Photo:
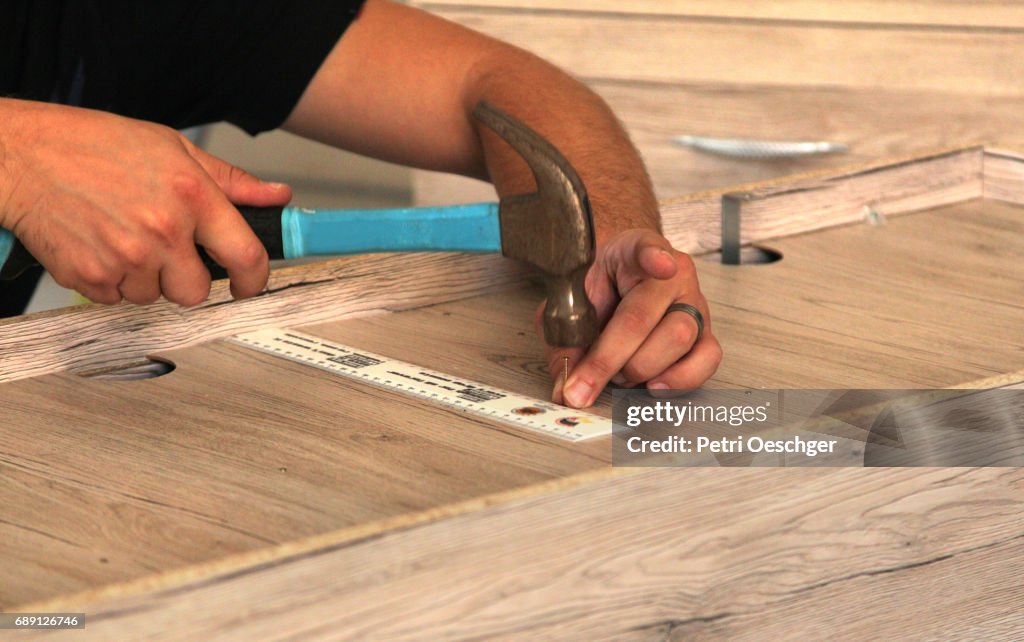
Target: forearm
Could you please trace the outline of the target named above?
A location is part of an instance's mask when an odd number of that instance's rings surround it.
[[[658,213],[649,180],[638,154],[607,105],[588,88],[532,54],[408,6],[380,0],[369,0],[360,18],[347,31],[314,78],[284,127],[292,132],[384,160],[439,171],[454,172],[492,180],[500,194],[533,191],[531,173],[517,156],[494,136],[483,135],[471,114],[477,102],[484,98],[507,111],[545,137],[566,156],[582,178],[590,194],[599,241],[623,229],[642,227],[658,229]]]
[[[604,101],[587,87],[548,63],[526,52],[508,46],[483,59],[475,66],[466,83],[464,106],[468,117],[479,100],[486,100],[506,110],[551,142],[570,162],[586,185],[594,216],[598,243],[622,230],[637,228],[660,229],[660,220],[652,186],[641,159],[618,120]],[[502,196],[533,191],[533,179],[524,161],[506,144],[486,128],[478,125],[476,130],[481,140],[487,175]]]

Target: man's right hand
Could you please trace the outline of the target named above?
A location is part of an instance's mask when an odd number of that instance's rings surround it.
[[[210,276],[194,247],[198,244],[229,273],[232,293],[237,299],[257,294],[266,286],[269,270],[266,250],[231,203],[259,206],[285,205],[291,198],[291,189],[281,184],[266,183],[200,150],[172,128],[92,110],[10,99],[0,99],[0,226],[11,230],[62,286],[74,289],[93,301],[110,304],[125,300],[146,305],[163,296],[186,307],[202,302],[209,294]]]

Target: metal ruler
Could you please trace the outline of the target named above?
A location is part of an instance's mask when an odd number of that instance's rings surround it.
[[[231,341],[265,353],[309,365],[382,388],[400,392],[462,411],[573,442],[612,434],[612,420],[464,379],[296,331],[271,328],[233,336]]]

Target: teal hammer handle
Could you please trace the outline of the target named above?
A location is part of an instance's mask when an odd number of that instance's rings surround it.
[[[315,210],[295,207],[275,208],[239,207],[240,212],[266,247],[271,259],[387,252],[454,251],[467,252],[501,252],[501,238],[497,202],[449,206],[391,209]],[[13,278],[37,262],[8,230],[0,229],[0,280]],[[199,247],[201,257],[215,278],[223,278],[227,274]]]
[[[382,252],[458,251],[465,252],[501,252],[501,241],[497,202],[461,205],[380,210],[315,210],[287,207],[282,211],[281,224],[285,258]]]

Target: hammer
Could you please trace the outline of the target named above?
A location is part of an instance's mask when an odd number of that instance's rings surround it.
[[[595,257],[595,240],[589,202],[583,184],[573,168],[556,148],[517,119],[482,100],[474,110],[474,118],[495,132],[522,156],[534,175],[537,193],[510,196],[494,202],[436,207],[372,210],[317,210],[294,207],[242,207],[238,209],[264,245],[271,259],[381,252],[447,251],[494,252],[532,264],[541,271],[546,287],[547,300],[543,316],[545,341],[552,346],[589,346],[597,336],[596,312],[584,289],[585,276]],[[14,278],[37,261],[9,231],[0,229],[0,281]],[[198,251],[215,279],[227,274],[198,246]]]

